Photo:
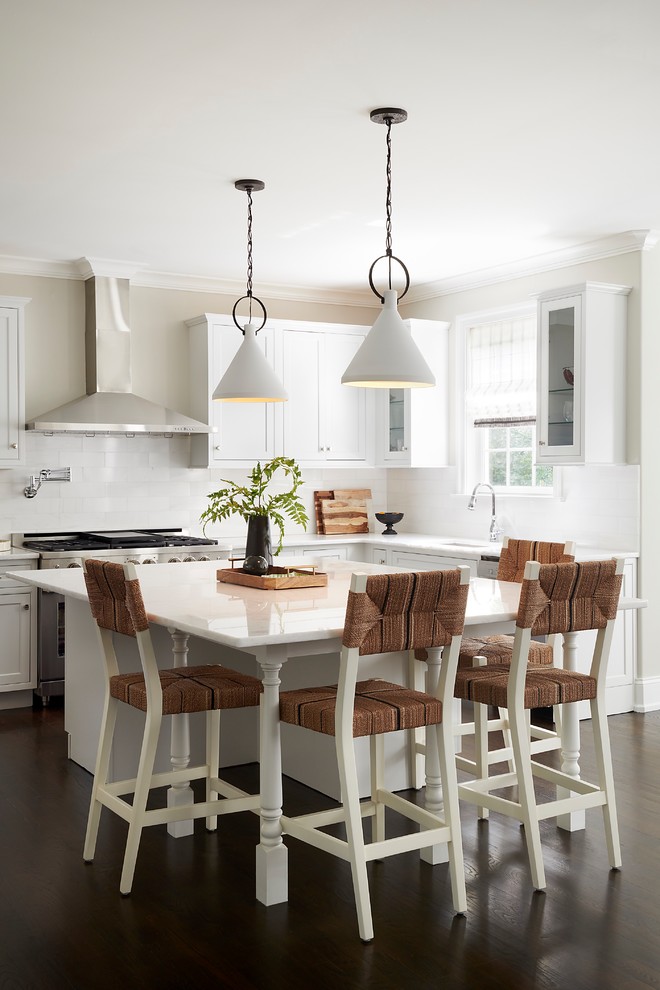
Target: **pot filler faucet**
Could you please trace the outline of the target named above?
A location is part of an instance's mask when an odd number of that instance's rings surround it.
[[[495,492],[493,487],[488,483],[478,483],[474,488],[470,497],[468,505],[468,510],[474,510],[476,506],[476,496],[480,488],[484,488],[490,491],[492,503],[491,512],[491,519],[489,533],[489,538],[490,542],[498,542],[502,532],[497,525],[496,514]]]

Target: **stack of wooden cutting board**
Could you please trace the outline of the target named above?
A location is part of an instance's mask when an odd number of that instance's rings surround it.
[[[324,535],[336,535],[369,533],[367,500],[372,498],[371,489],[347,489],[330,491],[314,491],[314,498],[317,532]]]

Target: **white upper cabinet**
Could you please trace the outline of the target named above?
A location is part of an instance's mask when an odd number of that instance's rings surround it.
[[[0,297],[0,467],[9,468],[23,464],[25,460],[25,453],[24,344],[24,307],[30,300],[26,298],[8,297]]]
[[[411,319],[405,322],[436,378],[436,386],[429,388],[397,388],[376,390],[376,425],[377,463],[382,466],[400,466],[427,467],[444,466],[449,463],[448,450],[449,429],[448,346],[450,323]]]
[[[539,348],[538,352],[537,461],[544,464],[624,463],[626,459],[626,316],[629,287],[589,282],[568,288],[544,292],[538,296]]]
[[[341,385],[341,377],[363,340],[363,331],[346,332],[330,329],[323,331],[286,328],[282,332],[283,382],[290,399],[283,407],[283,453],[302,463],[349,462],[367,462],[367,389]]]
[[[221,402],[212,400],[212,394],[244,339],[231,317],[205,314],[187,322],[190,335],[190,403],[192,416],[215,427],[217,432],[208,435],[200,434],[191,436],[191,467],[206,467],[222,462],[256,462],[270,459],[276,455],[276,403]],[[256,337],[270,364],[275,365],[275,332],[267,325]]]
[[[341,377],[360,344],[368,328],[272,320],[257,334],[257,341],[285,387],[289,397],[285,403],[214,402],[210,397],[242,341],[242,335],[228,315],[206,314],[186,321],[190,336],[190,414],[216,427],[215,434],[191,436],[191,467],[204,467],[216,465],[242,466],[283,454],[303,465],[320,465],[331,461],[335,466],[373,463],[373,399],[365,394],[365,389],[341,386]]]

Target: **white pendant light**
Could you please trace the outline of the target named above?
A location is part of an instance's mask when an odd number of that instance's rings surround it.
[[[264,190],[264,181],[252,179],[244,179],[235,181],[235,188],[247,192],[248,204],[247,247],[247,293],[235,303],[232,313],[233,322],[244,335],[244,339],[230,364],[213,393],[212,400],[239,402],[278,402],[287,400],[288,396],[257,341],[257,335],[266,323],[267,313],[263,302],[252,293],[252,192]],[[236,317],[237,307],[245,299],[249,299],[249,323],[242,328]],[[259,327],[252,321],[252,305],[254,301],[261,307],[263,318]]]
[[[342,384],[375,388],[410,387],[429,387],[435,385],[435,377],[400,316],[397,309],[397,291],[392,288],[392,261],[397,262],[403,270],[406,279],[405,286],[398,298],[403,298],[410,285],[409,273],[404,263],[392,253],[391,196],[391,125],[407,120],[407,111],[397,108],[382,108],[371,111],[370,117],[373,122],[387,125],[386,252],[374,261],[369,272],[369,283],[372,290],[384,304],[384,308],[355,355],[342,377]],[[376,289],[373,279],[374,266],[385,257],[388,263],[388,289],[382,294]]]

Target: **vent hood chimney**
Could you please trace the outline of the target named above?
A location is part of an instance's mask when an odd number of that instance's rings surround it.
[[[86,313],[85,342],[86,364],[86,395],[37,417],[26,425],[26,429],[46,433],[179,435],[214,432],[212,427],[139,396],[131,391],[131,333],[129,325],[129,279],[103,275],[94,275],[85,281]]]

